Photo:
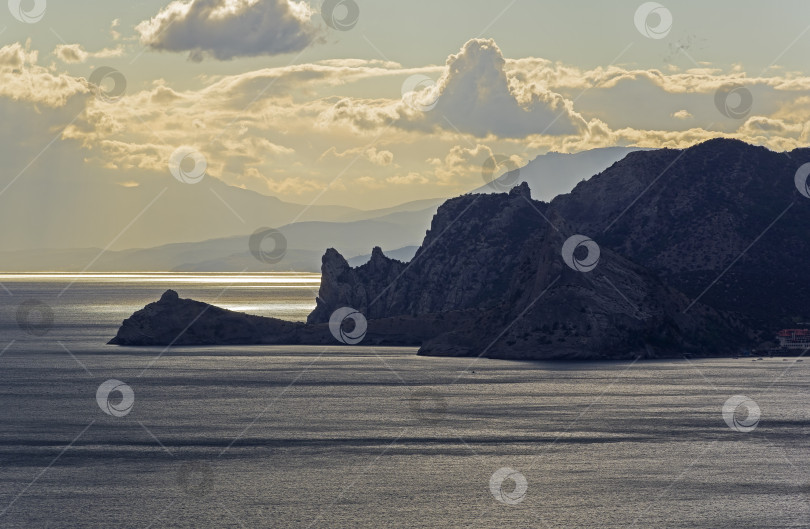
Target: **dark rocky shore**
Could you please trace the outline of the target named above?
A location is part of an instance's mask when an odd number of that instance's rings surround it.
[[[337,343],[327,324],[308,324],[240,313],[190,299],[183,299],[173,290],[167,290],[157,302],[151,303],[125,320],[114,338],[107,343],[112,345],[133,346],[203,345],[333,345]],[[374,321],[362,341],[362,345],[401,346],[418,346],[425,340],[441,332],[442,326],[460,322],[462,317],[451,314],[441,319],[410,317],[385,318]]]
[[[797,192],[791,181],[795,163],[783,155],[733,140],[713,140],[683,151],[663,150],[634,153],[550,204],[533,200],[525,183],[504,194],[466,195],[446,201],[438,210],[420,248],[409,264],[389,258],[375,247],[369,262],[353,269],[336,249],[327,249],[322,260],[322,280],[316,307],[305,324],[241,314],[178,297],[172,290],[125,321],[111,344],[129,345],[340,344],[327,325],[334,311],[351,306],[369,321],[363,345],[420,346],[419,354],[525,359],[603,359],[730,355],[766,336],[776,326],[807,315],[802,296],[810,290],[802,268],[810,256],[804,228],[810,220],[810,204],[799,203],[774,232],[791,243],[789,260],[773,255],[786,250],[778,241],[763,240],[756,252],[737,257]],[[731,274],[720,274],[735,257],[740,260]],[[647,187],[649,195],[621,213]],[[762,291],[762,282],[773,286],[774,296]],[[711,294],[700,294],[714,279]],[[794,151],[804,159],[810,153]]]

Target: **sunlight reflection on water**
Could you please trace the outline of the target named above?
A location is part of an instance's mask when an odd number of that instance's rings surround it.
[[[66,281],[89,282],[130,283],[193,283],[228,284],[281,285],[292,287],[298,285],[305,285],[309,287],[320,283],[320,275],[309,273],[291,273],[243,274],[223,273],[219,274],[169,273],[95,273],[87,274],[65,273],[6,273],[0,275],[0,281],[4,282],[25,281],[53,281],[57,282]]]

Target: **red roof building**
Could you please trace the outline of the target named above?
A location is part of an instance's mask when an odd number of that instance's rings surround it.
[[[783,329],[776,334],[781,348],[790,349],[810,349],[810,329]]]

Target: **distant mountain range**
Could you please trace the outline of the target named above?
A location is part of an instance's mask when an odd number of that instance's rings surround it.
[[[532,198],[543,201],[549,201],[561,194],[569,193],[577,184],[601,172],[620,160],[632,151],[647,150],[634,147],[608,147],[594,149],[571,154],[552,152],[537,156],[525,166],[506,172],[492,181],[472,191],[474,193],[499,193],[504,192],[521,183],[527,183],[531,190]]]
[[[5,251],[46,249],[109,248],[113,250],[156,247],[167,244],[199,241],[250,234],[260,227],[267,226],[275,228],[299,222],[350,222],[380,217],[392,213],[420,210],[437,206],[443,198],[416,201],[393,207],[367,211],[343,206],[294,204],[280,199],[230,185],[210,176],[195,184],[184,184],[167,175],[160,179],[148,179],[133,187],[127,187],[116,182],[71,180],[68,184],[56,178],[47,182],[20,178],[3,197],[3,206],[0,210],[0,224],[15,227],[0,231],[0,248]]]
[[[420,246],[407,246],[405,247],[388,251],[383,250],[383,254],[388,258],[404,262],[410,261],[414,256],[419,247]],[[370,261],[373,253],[369,253],[347,259],[348,264],[353,267],[360,266]]]
[[[195,271],[206,272],[319,271],[320,257],[326,247],[333,246],[350,256],[366,253],[373,244],[383,244],[401,258],[407,256],[399,250],[419,242],[440,200],[429,200],[404,204],[398,207],[368,212],[370,219],[337,222],[305,221],[282,226],[278,229],[286,238],[287,250],[282,260],[277,263],[259,262],[251,253],[249,247],[250,233],[189,243],[175,243],[149,248],[112,251],[96,248],[53,250],[23,250],[0,252],[0,261],[3,271],[84,271],[86,267],[90,271]],[[358,216],[359,212],[352,212],[348,218]]]

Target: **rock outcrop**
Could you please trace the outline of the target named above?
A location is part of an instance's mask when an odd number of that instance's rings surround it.
[[[569,194],[555,198],[550,206],[579,231],[589,234],[602,245],[650,269],[670,285],[716,309],[731,312],[744,321],[747,327],[767,335],[777,329],[810,320],[810,282],[807,278],[807,264],[810,260],[810,199],[801,195],[794,180],[798,167],[810,161],[810,148],[780,153],[735,140],[714,139],[683,150],[665,149],[632,153],[603,172],[580,184]]]
[[[308,316],[308,323],[326,323],[335,309],[345,306],[362,307],[366,309],[363,313],[369,320],[394,315],[384,310],[381,304],[375,307],[374,298],[388,286],[394,283],[407,267],[405,263],[386,257],[380,247],[375,247],[368,262],[356,268],[352,268],[338,251],[331,248],[326,251],[322,259],[322,279],[315,310]],[[418,311],[410,314],[422,313]]]
[[[370,319],[405,315],[436,318],[449,311],[465,311],[468,317],[459,326],[425,341],[419,354],[450,355],[482,355],[501,358],[615,358],[635,356],[654,357],[724,353],[739,344],[731,321],[699,304],[684,313],[691,300],[665,285],[650,272],[605,248],[595,269],[587,272],[574,270],[562,260],[563,244],[576,232],[547,204],[531,200],[528,186],[524,183],[505,195],[467,195],[447,201],[437,213],[420,249],[409,264],[391,260],[376,250],[369,264],[351,269],[334,249],[324,255],[322,282],[317,309],[310,315],[309,323],[325,322],[334,309],[348,305],[368,315]]]
[[[327,324],[308,324],[246,314],[224,309],[202,302],[181,298],[174,290],[167,290],[157,302],[151,303],[125,320],[109,344],[127,346],[238,345],[328,345],[333,346],[341,344],[331,332]],[[362,341],[362,345],[401,346],[418,346],[426,340],[456,328],[469,318],[466,314],[456,312],[440,316],[383,318],[370,322],[367,334]]]
[[[227,310],[197,301],[181,298],[174,290],[167,290],[157,302],[149,304],[124,321],[117,334],[109,343],[117,345],[139,345],[143,346],[166,345],[200,345],[294,343],[304,324],[249,315]]]
[[[497,306],[506,299],[508,284],[515,271],[530,234],[542,227],[542,215],[533,209],[544,205],[531,200],[529,187],[525,182],[507,194],[485,195],[469,195],[449,200],[440,207],[420,247],[411,261],[406,264],[388,258],[376,247],[370,262],[353,270],[334,249],[327,250],[323,260],[321,289],[317,298],[318,307],[307,320],[312,323],[327,321],[333,309],[348,305],[356,308],[372,319],[389,316],[426,314],[469,309],[485,310]]]

